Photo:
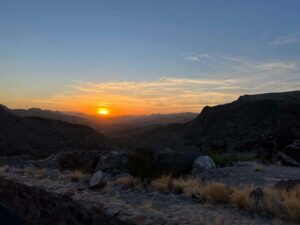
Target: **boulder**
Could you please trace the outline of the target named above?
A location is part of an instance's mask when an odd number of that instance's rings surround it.
[[[89,181],[89,187],[92,188],[96,188],[103,187],[105,184],[107,180],[105,174],[101,171],[97,171],[97,172],[93,174]]]
[[[216,166],[216,165],[212,158],[208,156],[200,156],[194,161],[192,170],[192,174],[198,174],[203,172],[204,171],[215,168]]]
[[[276,164],[278,164],[282,166],[286,166],[299,167],[300,165],[299,163],[289,156],[284,153],[280,152],[278,152],[273,159],[273,162]]]

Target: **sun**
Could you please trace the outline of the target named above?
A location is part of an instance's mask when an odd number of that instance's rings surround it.
[[[110,114],[110,110],[109,109],[105,107],[102,107],[98,109],[97,112],[98,114],[103,115],[109,115]]]

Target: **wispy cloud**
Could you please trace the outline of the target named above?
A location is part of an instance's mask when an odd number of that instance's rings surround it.
[[[284,36],[278,37],[273,40],[267,42],[269,46],[270,45],[282,45],[294,43],[299,41],[300,37],[300,32],[294,32],[296,33],[289,34]]]
[[[187,52],[189,53],[186,53],[183,55],[185,59],[192,61],[200,61],[204,59],[207,60],[211,59],[211,56],[209,54],[205,53]]]
[[[230,58],[224,60],[232,60],[232,65],[229,70],[221,70],[214,74],[210,74],[196,78],[176,77],[164,77],[157,80],[139,81],[89,82],[77,81],[72,83],[64,93],[60,93],[47,98],[29,99],[41,106],[45,105],[45,108],[49,108],[87,112],[94,112],[97,107],[103,105],[109,106],[115,115],[122,114],[144,114],[157,112],[164,113],[186,111],[191,111],[198,112],[206,105],[214,105],[229,102],[237,98],[239,95],[246,94],[293,90],[300,87],[300,69],[299,62],[295,61],[283,61],[275,60],[257,61],[249,59],[236,57]]]

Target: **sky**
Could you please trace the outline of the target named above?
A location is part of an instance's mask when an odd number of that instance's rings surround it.
[[[217,105],[235,100],[239,95],[269,92],[280,92],[300,89],[300,0],[151,0],[50,0],[0,0],[0,103],[12,108],[25,108],[38,107],[47,109],[95,114],[98,107],[108,107],[114,116],[132,114],[168,113],[185,111],[200,112],[205,105]]]

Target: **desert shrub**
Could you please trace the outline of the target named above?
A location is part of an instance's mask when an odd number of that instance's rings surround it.
[[[142,184],[142,183],[139,179],[129,176],[125,176],[127,177],[117,177],[115,180],[111,181],[111,184],[114,185],[120,185],[126,188],[141,188]]]
[[[284,204],[287,211],[287,213],[292,220],[296,222],[300,222],[300,186],[298,185],[292,190],[286,193],[284,201]]]
[[[238,188],[234,188],[233,191],[231,198],[231,203],[240,209],[250,211],[254,209],[255,205],[254,201],[253,200],[250,195],[250,194],[253,190],[253,187],[251,186],[244,186],[246,187]]]
[[[75,171],[71,171],[68,175],[72,183],[73,182],[77,182],[87,177],[87,174],[86,174],[79,170],[73,170]]]
[[[283,202],[286,197],[286,193],[287,192],[278,190],[271,188],[268,188],[264,189],[263,208],[268,214],[277,218],[281,218],[285,217],[286,213],[284,209],[284,207]]]
[[[216,182],[214,183],[210,183],[204,186],[201,190],[200,195],[201,193],[201,198],[203,198],[208,202],[215,204],[225,204],[229,202],[231,195],[231,191],[225,184]]]
[[[183,193],[189,196],[193,196],[193,194],[196,194],[196,189],[200,186],[200,182],[196,179],[186,179],[181,177],[172,180],[172,187],[174,192],[177,193]]]
[[[151,185],[154,189],[158,191],[163,193],[167,193],[170,192],[172,183],[172,178],[169,176],[162,176],[162,177],[152,180]]]
[[[138,149],[132,154],[128,156],[128,162],[126,166],[130,173],[131,174],[136,177],[143,178],[141,179],[153,177],[154,171],[154,166],[152,153],[150,150],[144,149]]]

